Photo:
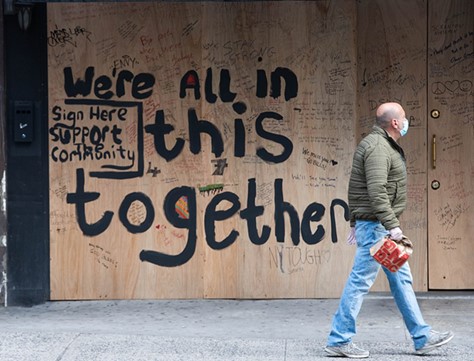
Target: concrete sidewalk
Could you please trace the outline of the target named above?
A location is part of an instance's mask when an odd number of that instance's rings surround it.
[[[338,299],[320,300],[272,300],[252,301],[220,300],[100,301],[53,302],[29,308],[12,307],[0,308],[0,361],[91,361],[152,360],[175,361],[222,361],[259,361],[274,360],[283,361],[330,360],[323,351],[332,316],[338,306]],[[390,295],[382,294],[370,294],[365,300],[358,321],[358,334],[353,341],[372,352],[370,359],[387,361],[406,360],[420,360],[420,356],[414,356],[412,342]],[[456,336],[450,343],[424,358],[429,360],[474,361],[474,292],[452,293],[430,293],[417,294],[426,321],[438,330],[453,330]]]

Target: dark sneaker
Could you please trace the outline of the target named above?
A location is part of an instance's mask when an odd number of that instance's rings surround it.
[[[359,358],[365,358],[369,357],[369,351],[367,351],[357,347],[354,343],[351,342],[340,346],[326,346],[324,350],[329,355],[327,356],[336,357]]]
[[[454,334],[450,331],[442,333],[435,331],[431,330],[429,335],[428,340],[424,346],[422,348],[415,351],[415,354],[420,355],[424,355],[445,344],[449,342],[454,336]]]

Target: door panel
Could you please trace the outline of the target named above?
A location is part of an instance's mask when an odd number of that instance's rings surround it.
[[[426,291],[428,287],[427,282],[427,232],[426,217],[427,202],[426,179],[427,175],[426,122],[426,52],[427,6],[425,1],[401,0],[394,1],[378,0],[369,0],[358,3],[357,25],[358,41],[358,95],[357,100],[359,109],[357,127],[358,141],[371,130],[375,119],[374,115],[376,107],[387,101],[395,101],[401,103],[410,122],[410,129],[407,136],[399,140],[407,156],[408,194],[408,202],[407,207],[400,220],[402,230],[414,243],[416,250],[410,260],[410,267],[414,275],[413,286],[416,291]],[[381,271],[371,291],[377,292],[390,290],[385,274]]]
[[[474,223],[472,219],[474,204],[474,36],[474,2],[467,0],[433,0],[429,2],[428,31],[428,138],[430,150],[430,159],[428,167],[428,235],[429,289],[474,289],[474,278],[471,273],[472,257],[474,253],[474,243],[471,238],[474,233]]]

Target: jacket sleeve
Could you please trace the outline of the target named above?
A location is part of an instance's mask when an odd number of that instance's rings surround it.
[[[377,218],[387,230],[401,226],[392,208],[387,189],[388,181],[388,176],[391,165],[391,160],[383,146],[379,142],[365,152],[365,169],[368,193],[370,204],[374,214]]]

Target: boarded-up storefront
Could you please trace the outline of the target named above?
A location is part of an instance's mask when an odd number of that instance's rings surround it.
[[[426,1],[363,1],[341,0],[328,2],[88,3],[48,3],[48,24],[51,299],[220,298],[287,298],[338,297],[351,266],[354,249],[344,243],[348,229],[347,186],[353,151],[360,137],[370,131],[376,106],[387,100],[400,101],[410,118],[410,134],[402,144],[408,156],[410,206],[404,216],[404,231],[419,242],[411,264],[417,290],[428,289],[428,181],[427,104],[458,116],[458,130],[445,132],[446,149],[466,149],[467,170],[448,187],[466,199],[459,217],[468,212],[472,199],[472,139],[474,109],[460,107],[474,97],[472,88],[449,98],[453,106],[441,108],[435,95],[427,95],[442,66],[439,52],[460,33],[466,59],[455,63],[443,77],[446,91],[451,91],[448,75],[472,80],[473,20],[451,11],[453,34],[441,29],[427,45],[427,28],[447,21],[427,12]],[[462,245],[468,229],[467,223],[456,237]],[[440,213],[445,206],[441,200],[434,211]],[[375,289],[388,289],[380,280]]]

